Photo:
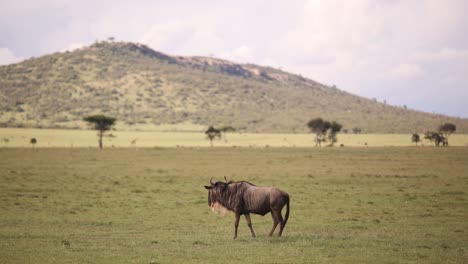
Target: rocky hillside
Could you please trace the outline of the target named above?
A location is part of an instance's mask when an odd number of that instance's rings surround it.
[[[351,94],[281,70],[249,64],[238,64],[216,58],[171,56],[153,50],[141,44],[125,43],[98,42],[90,46],[72,52],[58,53],[32,59],[16,64],[0,67],[0,127],[35,127],[86,128],[81,118],[94,113],[103,113],[117,118],[119,122],[118,128],[148,130],[164,127],[182,130],[199,130],[209,125],[230,125],[241,131],[256,132],[307,132],[306,122],[312,118],[321,117],[340,122],[350,131],[356,127],[367,133],[423,132],[435,129],[444,122],[454,122],[459,131],[468,131],[468,120],[432,114],[391,106]]]

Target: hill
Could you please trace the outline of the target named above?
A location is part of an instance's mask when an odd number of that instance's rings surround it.
[[[433,114],[388,105],[348,93],[303,77],[272,68],[249,64],[239,64],[215,58],[170,56],[153,50],[144,45],[124,42],[98,42],[93,45],[70,52],[57,53],[27,60],[20,63],[0,67],[0,127],[15,127],[86,128],[86,124],[80,120],[85,116],[96,112],[116,117],[120,122],[118,128],[147,130],[160,128],[200,130],[209,125],[230,125],[241,131],[256,132],[307,132],[306,122],[312,118],[319,117],[340,122],[350,131],[356,127],[367,133],[401,133],[422,132],[435,129],[444,122],[456,123],[458,131],[468,132],[468,120]]]

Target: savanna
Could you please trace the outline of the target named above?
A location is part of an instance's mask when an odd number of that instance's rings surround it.
[[[464,147],[438,148],[434,147],[274,148],[186,148],[106,148],[100,151],[96,148],[0,148],[0,260],[4,263],[295,263],[465,263],[468,257],[468,194],[468,149]],[[288,192],[291,197],[291,210],[289,220],[282,237],[268,236],[272,224],[270,215],[263,216],[251,215],[257,238],[252,238],[244,218],[240,222],[238,240],[232,240],[234,221],[232,213],[225,217],[213,214],[208,206],[207,193],[204,187],[212,176],[217,180],[222,180],[224,175],[233,180],[247,180],[257,185],[277,187]]]

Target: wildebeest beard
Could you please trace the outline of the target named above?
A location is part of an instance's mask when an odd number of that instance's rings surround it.
[[[212,204],[211,208],[213,212],[217,213],[223,216],[225,216],[229,214],[229,210],[225,207],[220,204],[221,203],[215,202],[217,203]]]

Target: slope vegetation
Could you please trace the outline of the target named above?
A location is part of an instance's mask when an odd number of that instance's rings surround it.
[[[391,106],[351,94],[281,70],[249,64],[238,64],[214,58],[170,56],[153,50],[144,45],[124,42],[98,42],[90,46],[71,52],[57,53],[37,58],[33,58],[17,64],[0,67],[0,125],[4,127],[30,127],[85,128],[82,118],[88,114],[99,113],[114,116],[120,121],[119,127],[145,130],[168,124],[175,128],[188,127],[196,130],[209,125],[230,125],[241,131],[256,132],[305,132],[307,121],[317,116],[341,122],[350,132],[355,126],[369,133],[422,132],[435,129],[444,122],[454,122],[459,131],[468,131],[468,120],[432,114]]]

